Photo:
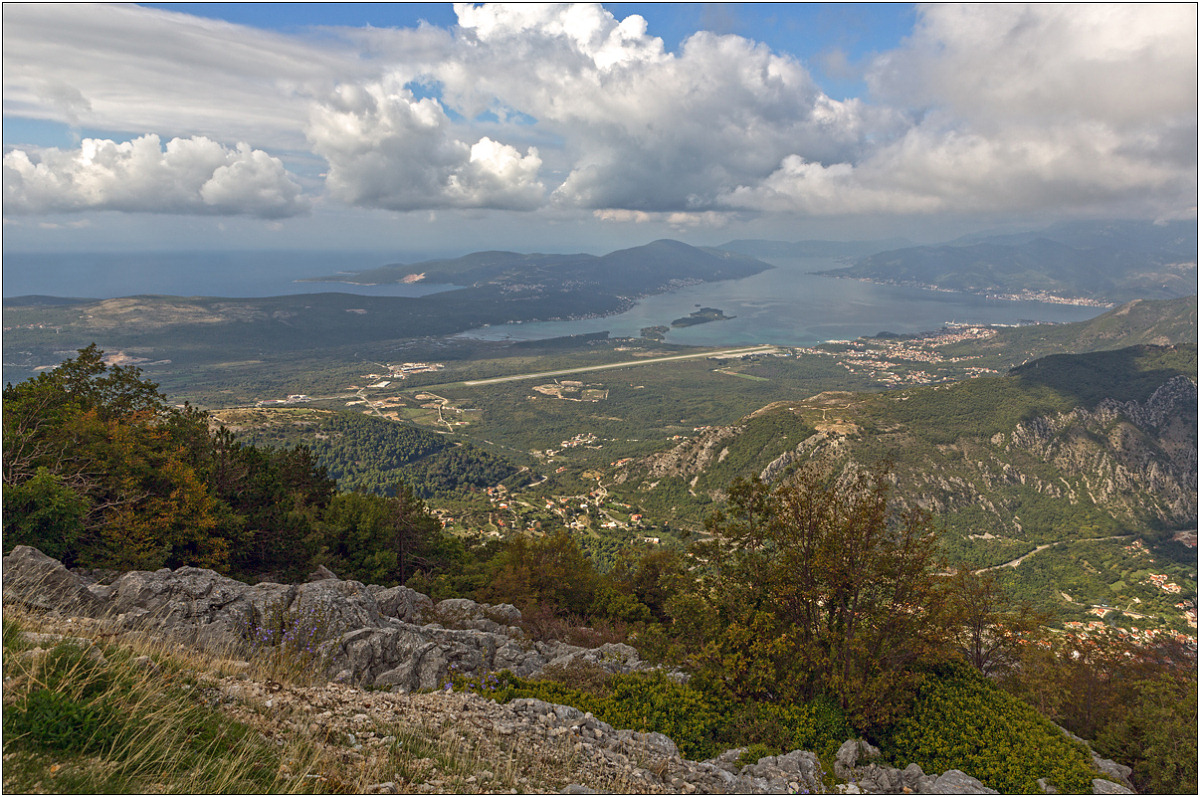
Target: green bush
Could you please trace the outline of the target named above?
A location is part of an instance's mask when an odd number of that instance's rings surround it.
[[[527,697],[575,707],[618,729],[663,733],[674,741],[684,756],[696,760],[707,759],[733,747],[758,745],[764,755],[806,748],[828,758],[852,734],[841,711],[830,702],[820,701],[799,705],[780,705],[763,702],[735,703],[719,700],[690,684],[679,683],[660,671],[614,675],[607,679],[590,679],[588,692],[553,680],[525,680],[506,671],[477,678],[456,677],[454,687],[478,692],[501,702]]]
[[[840,745],[847,739],[858,735],[849,725],[843,712],[829,698],[818,698],[810,702],[799,704],[784,704],[765,702],[755,702],[734,706],[727,714],[728,724],[726,734],[731,746],[743,744],[748,741],[767,750],[759,756],[785,753],[798,749],[815,752],[822,761],[832,761]]]
[[[1096,777],[1087,751],[1026,704],[1004,692],[964,666],[954,666],[926,681],[919,691],[913,711],[893,725],[884,736],[883,752],[898,765],[915,762],[928,772],[940,772],[959,769],[1002,793],[1040,793],[1037,780],[1044,777],[1063,793],[1090,793],[1092,779]]]

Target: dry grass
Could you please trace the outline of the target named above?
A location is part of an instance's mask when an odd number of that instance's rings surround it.
[[[211,683],[222,675],[250,668],[230,658],[153,640],[140,634],[118,639],[103,623],[51,620],[9,608],[4,616],[4,786],[6,791],[81,792],[246,793],[312,791],[302,775],[318,765],[317,749],[301,739],[282,747],[268,741],[253,726],[229,721],[214,705]],[[281,766],[285,758],[297,763],[286,770]]]
[[[476,696],[453,693],[403,695],[359,690],[322,681],[311,666],[291,666],[276,654],[244,659],[235,651],[204,649],[135,632],[123,632],[103,621],[41,615],[6,606],[4,621],[4,791],[35,793],[359,793],[392,789],[401,793],[510,793],[557,792],[570,782],[583,782],[608,792],[639,792],[647,789],[619,769],[590,759],[567,737],[551,740],[496,728],[498,707]]]

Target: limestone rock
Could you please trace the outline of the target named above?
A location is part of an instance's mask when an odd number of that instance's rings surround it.
[[[85,580],[69,571],[58,561],[29,546],[17,545],[3,560],[3,601],[16,603],[36,610],[53,611],[68,615],[95,617],[105,612],[105,600],[89,591]]]
[[[319,565],[313,572],[309,574],[306,580],[308,582],[312,582],[330,579],[336,579],[338,578],[336,574],[324,565]]]
[[[740,775],[754,779],[760,779],[767,782],[768,791],[773,793],[777,790],[788,793],[793,793],[798,789],[811,793],[822,791],[823,770],[817,756],[809,751],[795,750],[783,755],[763,757],[755,764],[743,767]]]
[[[433,602],[429,597],[405,586],[396,586],[375,592],[374,596],[380,613],[385,616],[395,618],[407,623],[422,624],[433,608]]]
[[[1133,790],[1123,785],[1109,780],[1097,778],[1092,780],[1092,794],[1135,794]]]
[[[554,658],[549,664],[560,667],[567,667],[580,662],[600,667],[611,673],[630,672],[644,667],[636,650],[630,646],[620,643],[608,643],[593,649],[575,648]]]
[[[1129,778],[1132,774],[1132,769],[1109,759],[1102,758],[1095,752],[1091,751],[1093,766],[1104,776],[1106,780],[1115,782],[1127,788],[1132,788],[1132,782]]]
[[[845,780],[849,778],[860,760],[867,760],[879,757],[880,751],[863,739],[850,739],[841,745],[835,757],[834,768],[834,773],[837,778]]]
[[[958,770],[949,770],[935,780],[926,793],[937,794],[998,794],[998,792],[985,786],[978,780]]]

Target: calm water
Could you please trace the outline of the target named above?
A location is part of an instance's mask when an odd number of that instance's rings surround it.
[[[978,297],[870,284],[858,281],[815,276],[809,272],[839,267],[838,260],[814,259],[772,261],[778,267],[742,280],[703,284],[641,300],[630,310],[619,315],[577,321],[512,324],[464,332],[465,337],[494,340],[529,340],[608,330],[612,336],[637,336],[642,327],[668,324],[702,306],[717,307],[735,319],[670,330],[667,342],[698,345],[734,345],[763,343],[802,346],[832,339],[851,339],[884,331],[908,333],[939,329],[945,322],[1013,324],[1022,321],[1080,321],[1099,315],[1104,309],[1028,302],[989,301]],[[310,283],[297,280],[371,268],[394,262],[419,262],[437,253],[335,252],[275,252],[4,255],[3,296],[8,297],[36,294],[84,298],[106,298],[144,294],[191,296],[253,297],[318,292],[340,292],[364,295],[419,296],[450,289],[454,286],[424,285],[355,286],[341,283]]]
[[[390,296],[422,296],[454,287],[422,284],[374,286],[357,286],[340,283],[296,282],[300,280],[368,269],[396,262],[417,262],[432,257],[427,254],[407,254],[403,256],[384,252],[325,252],[245,251],[192,253],[5,254],[3,268],[3,297],[39,295],[97,299],[139,295],[207,296],[238,298],[329,292]]]
[[[872,284],[860,281],[816,276],[808,272],[843,266],[835,260],[808,259],[776,262],[776,268],[742,280],[704,284],[644,299],[630,310],[619,315],[575,321],[522,323],[490,327],[463,333],[464,337],[493,340],[530,340],[606,330],[613,336],[636,336],[643,327],[668,324],[702,306],[719,308],[734,319],[672,329],[665,338],[670,343],[701,345],[773,344],[804,346],[827,340],[850,339],[880,332],[911,333],[935,330],[947,322],[1013,324],[1023,321],[1064,322],[1086,320],[1106,311],[1102,308],[988,300],[981,297]]]

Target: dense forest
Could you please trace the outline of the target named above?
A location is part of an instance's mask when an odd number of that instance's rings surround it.
[[[93,345],[55,369],[4,390],[4,550],[27,543],[75,567],[137,569],[199,565],[245,579],[293,580],[322,564],[343,578],[388,585],[403,583],[439,598],[460,597],[517,605],[532,637],[628,642],[648,660],[691,673],[686,685],[663,677],[628,680],[566,673],[559,684],[506,679],[507,695],[532,694],[588,707],[599,717],[671,733],[693,755],[724,745],[779,752],[802,745],[826,754],[850,732],[874,741],[892,763],[919,761],[928,769],[959,768],[1004,791],[1034,791],[1037,777],[1048,776],[1059,791],[1085,791],[1095,776],[1087,752],[1052,727],[1050,720],[1093,741],[1096,751],[1133,766],[1135,785],[1150,792],[1196,791],[1195,652],[1172,642],[1139,647],[1102,636],[1083,638],[1047,630],[1044,615],[1010,599],[990,574],[951,569],[938,557],[934,519],[897,501],[891,468],[807,466],[772,484],[736,479],[690,550],[627,550],[602,574],[565,529],[486,542],[446,533],[411,487],[398,480],[382,493],[340,490],[308,448],[258,448],[211,427],[206,413],[173,405],[135,368],[106,365]]]
[[[343,490],[360,490],[385,495],[394,490],[397,482],[402,481],[423,499],[482,489],[502,483],[516,487],[520,468],[507,460],[469,443],[457,442],[439,434],[411,425],[349,412],[321,412],[310,422],[287,424],[286,431],[271,425],[238,432],[238,440],[258,446],[285,447],[289,441],[302,437],[311,440],[310,449],[316,461]]]

